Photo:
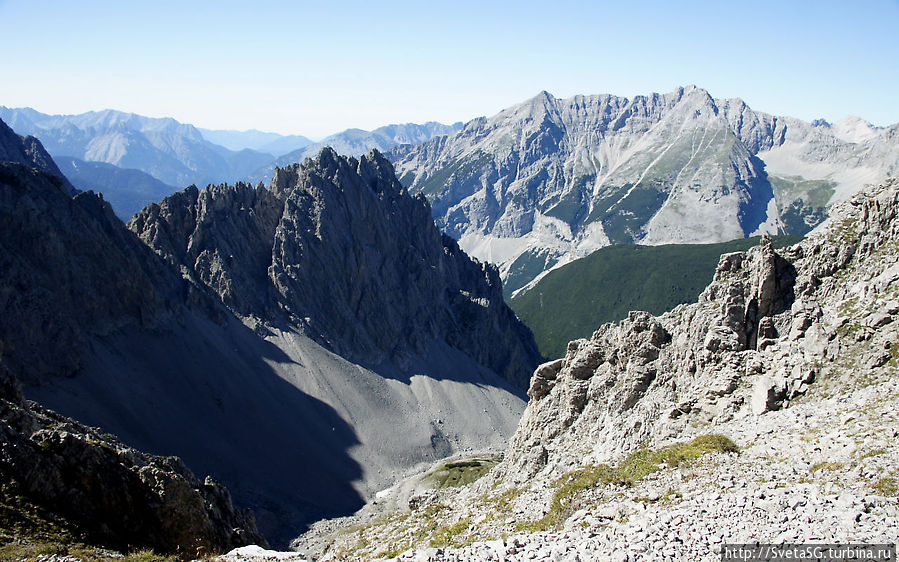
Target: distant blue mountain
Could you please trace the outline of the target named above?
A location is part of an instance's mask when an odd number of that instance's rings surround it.
[[[68,157],[91,162],[100,162],[142,171],[171,186],[200,185],[225,182],[244,177],[273,160],[271,154],[246,149],[234,151],[206,140],[197,128],[170,118],[152,118],[111,110],[71,115],[47,115],[29,108],[9,108],[0,106],[0,118],[21,135],[32,135],[39,138],[53,158]]]
[[[423,143],[435,137],[452,134],[463,128],[461,122],[448,125],[436,122],[428,122],[424,124],[392,124],[369,131],[353,128],[327,137],[319,142],[311,144],[277,158],[274,162],[262,167],[247,179],[254,181],[266,181],[271,178],[275,166],[281,167],[297,162],[301,162],[306,158],[314,158],[324,147],[329,146],[339,154],[351,156],[360,156],[373,148],[386,151],[399,145]]]
[[[90,190],[100,193],[111,204],[117,215],[125,222],[147,205],[158,201],[177,191],[178,188],[164,183],[144,172],[134,169],[127,169],[100,162],[89,162],[72,157],[60,156],[55,159],[60,170],[71,183],[80,190]]]
[[[265,132],[254,129],[244,131],[228,130],[214,130],[199,128],[200,133],[206,140],[234,151],[248,149],[270,154],[274,156],[280,156],[305,147],[313,143],[312,139],[299,135],[282,135],[270,132]]]

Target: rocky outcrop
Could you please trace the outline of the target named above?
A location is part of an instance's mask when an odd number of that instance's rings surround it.
[[[880,182],[899,169],[899,146],[888,130],[862,122],[812,125],[795,119],[772,116],[752,110],[740,100],[716,100],[705,90],[691,86],[670,93],[626,98],[608,95],[577,96],[562,100],[544,92],[495,116],[471,120],[458,133],[414,146],[399,146],[390,153],[400,178],[412,193],[424,193],[432,203],[435,220],[473,256],[498,264],[507,289],[520,290],[548,269],[610,244],[633,243],[647,244],[719,242],[765,233],[804,234],[823,220],[831,203],[845,199],[865,182]]]
[[[165,199],[161,203],[148,205],[128,224],[144,241],[169,263],[177,267],[196,283],[205,285],[218,295],[224,304],[241,314],[264,318],[275,312],[275,308],[269,306],[268,268],[271,262],[271,241],[283,210],[283,202],[267,189],[240,183],[233,186],[224,185],[210,186],[202,190],[191,186]]]
[[[208,477],[201,483],[179,458],[151,456],[128,447],[111,436],[24,400],[10,372],[0,363],[0,481],[3,497],[29,503],[65,522],[71,532],[89,543],[126,551],[135,548],[151,548],[160,553],[176,553],[189,557],[218,553],[249,544],[267,544],[258,532],[251,512],[235,508],[227,489]]]
[[[324,149],[318,159],[276,170],[271,189],[246,185],[212,186],[200,191],[192,187],[145,209],[128,225],[167,261],[182,268],[189,277],[213,290],[237,313],[263,321],[286,321],[350,360],[374,366],[387,362],[405,369],[413,357],[423,357],[434,340],[443,341],[523,388],[538,356],[532,336],[503,302],[498,272],[490,266],[470,260],[452,239],[441,235],[431,220],[429,206],[423,198],[412,198],[395,178],[391,164],[375,150],[358,160]]]
[[[897,344],[899,340],[899,181],[861,192],[835,208],[828,225],[795,246],[775,251],[767,239],[749,251],[722,256],[715,278],[698,301],[657,317],[638,311],[619,323],[602,325],[590,338],[571,342],[565,356],[536,368],[529,392],[531,400],[501,463],[470,487],[422,492],[408,501],[408,508],[336,535],[322,560],[349,560],[391,555],[402,561],[558,560],[721,560],[725,543],[863,543],[892,545],[899,530],[899,421],[894,408],[899,395]],[[727,444],[693,459],[670,457],[674,450],[686,451],[701,442]],[[399,501],[388,494],[380,503]]]
[[[648,443],[674,438],[696,423],[719,425],[735,418],[778,410],[808,391],[823,372],[842,373],[840,361],[859,352],[858,367],[882,367],[889,362],[896,335],[891,321],[899,308],[895,300],[898,255],[892,250],[899,233],[895,218],[899,208],[899,184],[892,182],[874,192],[858,195],[837,208],[827,229],[777,253],[768,238],[751,251],[722,255],[714,280],[695,304],[681,306],[660,317],[633,311],[624,322],[601,326],[590,339],[570,342],[566,357],[543,365],[534,372],[529,393],[532,399],[511,442],[506,460],[496,474],[520,483],[540,472],[559,473],[588,460],[607,462]],[[870,342],[854,353],[860,342]]]

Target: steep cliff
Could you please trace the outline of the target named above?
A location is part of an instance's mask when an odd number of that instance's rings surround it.
[[[430,209],[424,198],[411,198],[395,177],[390,163],[374,150],[359,160],[339,156],[326,148],[316,160],[276,170],[270,190],[243,184],[190,188],[142,211],[128,226],[169,262],[183,267],[188,274],[220,295],[222,302],[246,317],[285,320],[347,359],[374,367],[387,363],[406,371],[412,358],[425,356],[435,339],[444,342],[523,388],[538,355],[529,332],[504,304],[496,268],[470,260],[452,239],[441,235],[430,218]]]

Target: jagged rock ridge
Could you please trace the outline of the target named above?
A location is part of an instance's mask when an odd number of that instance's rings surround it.
[[[638,96],[632,99],[603,95],[557,99],[545,92],[494,116],[469,121],[460,132],[415,146],[400,146],[390,153],[400,179],[412,191],[427,194],[439,225],[473,255],[499,265],[505,284],[519,290],[549,268],[613,243],[719,242],[762,233],[804,234],[823,219],[830,204],[844,199],[866,182],[879,183],[899,168],[896,128],[876,128],[855,118],[834,125],[809,123],[753,111],[740,100],[715,100],[704,90],[691,86],[663,95]]]
[[[128,225],[164,258],[219,294],[223,302],[240,313],[264,320],[280,315],[345,358],[375,366],[388,361],[403,368],[410,358],[425,355],[434,340],[443,340],[519,386],[524,386],[537,353],[529,333],[503,302],[498,272],[491,266],[469,260],[453,240],[440,234],[430,218],[430,209],[423,197],[412,198],[395,178],[391,164],[375,151],[359,159],[338,156],[332,149],[324,149],[318,159],[276,170],[270,190],[245,184],[212,186],[200,191],[192,187],[145,209]],[[403,306],[396,306],[396,295],[402,295]]]

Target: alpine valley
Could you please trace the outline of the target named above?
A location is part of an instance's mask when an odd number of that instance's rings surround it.
[[[0,559],[53,561],[214,559],[223,562],[282,560],[500,561],[505,560],[719,560],[726,543],[894,543],[899,529],[899,201],[899,125],[879,128],[857,118],[813,123],[756,112],[739,100],[717,100],[698,87],[628,99],[604,94],[558,100],[546,92],[494,116],[457,124],[393,125],[368,132],[350,129],[317,144],[299,135],[213,130],[113,111],[62,117],[0,107],[0,171]],[[547,357],[506,299],[533,322]]]
[[[126,228],[102,199],[89,191],[74,195],[37,140],[19,137],[0,123],[4,146],[0,182],[0,336],[3,366],[24,386],[25,396],[61,414],[112,432],[126,443],[157,454],[179,456],[193,471],[211,475],[229,488],[234,501],[255,511],[256,523],[272,544],[284,544],[316,518],[350,513],[408,471],[461,451],[503,447],[523,411],[526,385],[539,358],[532,335],[504,303],[496,268],[473,261],[434,226],[426,200],[410,196],[394,177],[391,164],[375,151],[357,160],[326,149],[316,159],[277,170],[270,189],[243,184],[188,188],[144,209]],[[5,440],[0,460],[12,498],[21,496],[71,523],[72,533],[101,538],[108,545],[135,544],[131,535],[91,532],[124,509],[111,500],[100,504],[88,521],[74,507],[51,501],[53,481],[33,480],[17,461],[17,441]],[[72,439],[91,444],[91,433],[52,423],[43,434],[29,423],[22,438],[59,459]],[[108,443],[102,450],[118,451],[106,460],[121,474],[123,462],[145,478],[131,451]],[[142,546],[185,552],[196,545],[148,535]],[[217,549],[233,546],[230,540],[202,542]]]

